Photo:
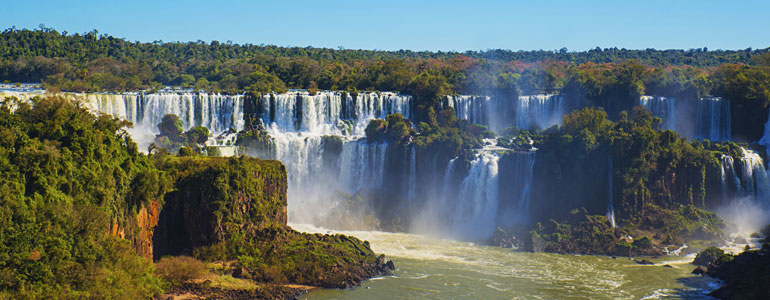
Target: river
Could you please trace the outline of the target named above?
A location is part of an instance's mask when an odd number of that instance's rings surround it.
[[[693,257],[670,256],[652,259],[655,265],[640,265],[628,258],[616,258],[598,256],[531,253],[442,239],[415,234],[368,231],[333,231],[302,224],[293,224],[292,227],[300,231],[316,233],[340,233],[352,235],[369,242],[375,252],[384,254],[395,263],[396,269],[393,276],[378,277],[365,281],[361,286],[346,290],[318,289],[301,296],[300,299],[316,300],[325,299],[682,299],[705,299],[707,293],[718,286],[718,282],[707,277],[695,276],[689,273],[696,267],[689,263]]]

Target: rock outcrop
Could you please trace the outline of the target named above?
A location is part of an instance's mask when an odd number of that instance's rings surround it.
[[[158,258],[164,255],[192,254],[193,249],[222,242],[236,235],[256,235],[260,230],[270,227],[285,227],[287,222],[287,177],[284,166],[279,161],[269,161],[250,158],[203,158],[199,157],[181,158],[168,156],[159,163],[160,168],[168,171],[175,179],[174,190],[165,196],[165,203],[160,215],[159,225],[154,236],[154,257]]]
[[[760,249],[748,250],[737,255],[725,254],[722,250],[715,248],[709,248],[699,253],[693,263],[700,266],[692,273],[715,277],[724,281],[724,285],[710,293],[710,296],[722,299],[770,299],[770,273],[768,269],[770,262],[770,239],[765,239],[765,242]],[[770,234],[770,225],[763,231]]]
[[[176,157],[168,155],[155,157],[158,168],[167,172],[174,180],[174,189],[164,197],[164,203],[153,239],[153,256],[157,258],[167,255],[191,255],[202,260],[231,261],[234,276],[259,282],[280,284],[289,283],[335,288],[344,288],[359,284],[365,279],[382,274],[388,274],[395,267],[382,256],[377,256],[366,243],[356,238],[343,235],[328,235],[300,233],[287,226],[287,175],[284,165],[279,162],[243,157],[236,158]]]

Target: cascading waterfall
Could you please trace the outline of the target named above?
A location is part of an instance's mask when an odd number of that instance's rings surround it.
[[[741,186],[741,182],[735,169],[733,157],[726,155],[722,155],[720,158],[721,186],[722,198],[723,204],[729,203],[730,198],[729,194],[731,188],[738,190]]]
[[[770,109],[768,112],[768,120],[764,125],[764,133],[760,140],[759,140],[758,144],[765,146],[767,156],[765,157],[770,157]],[[770,162],[768,162],[768,165],[770,165]]]
[[[718,97],[709,97],[698,100],[696,123],[696,138],[701,139],[707,139],[713,141],[725,141],[731,139],[731,131],[730,102],[725,99]]]
[[[743,156],[741,159],[741,186],[739,191],[742,196],[752,196],[760,203],[765,204],[769,204],[770,190],[770,179],[769,179],[761,157],[754,151],[742,148]]]
[[[505,154],[500,162],[500,201],[497,224],[507,227],[516,224],[529,224],[531,193],[533,181],[533,174],[536,157],[536,152],[518,152]]]
[[[68,94],[70,98],[78,99],[86,105],[92,111],[108,114],[133,122],[135,127],[141,127],[157,133],[157,125],[166,114],[174,114],[178,115],[184,130],[197,126],[207,127],[211,132],[218,133],[226,131],[231,128],[238,131],[243,129],[243,95],[228,95],[186,92],[175,93],[167,92],[150,94],[136,93],[112,94]]]
[[[128,130],[132,137],[142,149],[146,149],[153,140],[158,132],[157,126],[165,115],[174,114],[179,117],[184,131],[196,126],[207,127],[214,136],[232,131],[236,132],[242,130],[244,126],[243,109],[243,95],[228,95],[201,93],[189,91],[163,91],[156,93],[89,94],[73,93],[66,93],[62,94],[65,98],[83,103],[90,111],[107,114],[132,122],[135,126]],[[233,137],[221,139],[214,139],[206,144],[210,146],[226,146],[227,141],[232,142]],[[227,149],[219,149],[220,155],[236,154],[234,146]]]
[[[614,207],[613,204],[613,178],[612,169],[613,169],[611,156],[608,160],[608,202],[606,215],[612,227],[616,227]]]
[[[453,211],[447,214],[451,216],[452,224],[450,225],[452,234],[456,234],[462,237],[474,237],[493,232],[496,225],[496,218],[498,206],[498,198],[499,194],[498,187],[498,165],[499,157],[496,153],[482,152],[471,162],[468,175],[462,181],[460,185],[458,201]]]
[[[446,102],[448,107],[453,107],[458,118],[470,121],[472,123],[485,125],[489,126],[488,115],[491,113],[487,110],[490,106],[489,103],[493,100],[488,96],[462,95],[455,96],[447,96]]]
[[[370,121],[375,118],[384,119],[388,114],[401,113],[407,120],[411,115],[411,96],[402,95],[388,92],[376,93],[358,93],[354,99],[351,95],[330,91],[320,91],[313,95],[305,91],[291,91],[286,93],[263,95],[262,108],[262,119],[264,123],[274,128],[274,132],[302,132],[326,135],[365,136],[364,130]]]
[[[562,115],[566,112],[564,111],[563,96],[551,94],[546,95],[519,96],[515,122],[516,126],[522,129],[532,129],[536,127],[541,129],[545,129],[554,125],[560,124],[562,120]]]
[[[722,156],[721,164],[722,180],[721,184],[723,201],[722,205],[717,209],[717,213],[735,227],[734,229],[747,235],[752,232],[756,232],[770,221],[770,181],[762,159],[755,151],[742,148],[742,158],[733,166],[733,158],[728,156]]]
[[[675,99],[658,96],[659,97],[651,96],[640,96],[639,104],[647,108],[653,115],[662,119],[662,129],[669,129],[674,130],[676,117],[675,106]]]
[[[261,118],[269,135],[273,138],[274,158],[286,164],[289,175],[289,204],[290,218],[294,222],[309,222],[307,218],[331,207],[331,203],[327,203],[327,195],[335,190],[341,190],[352,194],[362,189],[383,187],[384,178],[385,160],[388,147],[387,143],[369,143],[363,139],[365,128],[371,120],[377,118],[384,119],[388,114],[401,113],[406,118],[411,117],[411,97],[394,93],[359,93],[354,96],[340,92],[320,91],[312,95],[306,91],[291,91],[283,94],[268,94],[262,96]],[[336,164],[339,168],[339,174],[326,174],[331,167],[324,165],[323,137],[327,135],[341,137],[343,145]]]
[[[520,96],[514,100],[498,97],[464,95],[448,96],[445,101],[447,107],[453,107],[458,118],[467,120],[473,123],[489,126],[490,130],[497,131],[513,125],[523,129],[546,128],[556,124],[560,124],[564,109],[563,96],[550,94]],[[512,103],[515,108],[515,113],[508,108]]]
[[[384,179],[385,161],[388,147],[388,143],[369,143],[364,139],[348,142],[344,144],[340,160],[340,173],[340,179],[346,191],[353,194],[362,188],[383,188]],[[328,180],[328,178],[323,179]]]

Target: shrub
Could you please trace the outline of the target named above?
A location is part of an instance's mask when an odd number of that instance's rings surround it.
[[[194,258],[187,256],[178,256],[174,257],[163,257],[155,264],[155,271],[156,275],[161,276],[169,285],[176,286],[194,279],[204,276],[207,272],[205,265],[200,261]]]
[[[640,238],[633,241],[633,246],[642,249],[647,249],[651,247],[652,245],[651,239],[650,238],[645,236],[645,237]]]

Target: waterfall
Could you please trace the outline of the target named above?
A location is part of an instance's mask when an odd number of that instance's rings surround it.
[[[453,158],[448,163],[443,175],[442,182],[439,199],[440,207],[439,209],[448,210],[446,209],[453,201],[453,199],[456,195],[456,186],[453,179],[455,170],[455,165],[458,158]]]
[[[479,124],[489,126],[488,113],[488,104],[492,99],[488,96],[460,95],[456,96],[447,96],[447,106],[455,108],[455,114],[459,119],[463,119],[475,124]]]
[[[530,210],[531,192],[533,181],[533,174],[536,157],[536,152],[514,152],[503,155],[499,163],[500,173],[500,203],[497,218],[497,222],[499,226],[507,227],[516,224],[529,224]]]
[[[326,135],[365,136],[364,131],[369,122],[374,118],[384,119],[388,114],[401,113],[407,119],[411,117],[411,96],[402,95],[388,92],[374,93],[358,93],[355,98],[340,92],[328,91],[320,91],[313,95],[306,91],[291,91],[286,93],[263,95],[262,108],[263,113],[262,117],[264,124],[270,124],[279,132],[307,132]]]
[[[741,148],[743,152],[743,156],[741,159],[742,172],[741,177],[741,183],[739,193],[744,196],[753,196],[759,203],[767,204],[770,196],[770,179],[769,179],[761,157],[756,152],[747,149]]]
[[[736,227],[737,231],[747,233],[756,232],[770,221],[770,181],[762,159],[756,152],[748,149],[741,148],[743,154],[737,166],[733,166],[733,158],[728,156],[722,156],[721,164],[722,168],[722,191],[723,203],[717,210],[718,215]]]
[[[612,169],[613,169],[611,156],[608,160],[608,202],[606,215],[612,227],[616,227],[614,207],[613,204],[613,178]]]
[[[521,96],[516,99],[509,99],[502,97],[476,96],[469,95],[447,96],[445,100],[447,107],[453,107],[458,118],[467,120],[473,123],[488,126],[489,130],[499,131],[513,125],[517,126],[522,129],[532,129],[537,128],[544,129],[556,124],[560,124],[562,116],[565,113],[563,99],[560,95],[546,94]],[[515,106],[515,114],[509,109],[511,105]]]
[[[408,165],[409,174],[408,178],[407,187],[407,199],[410,201],[414,200],[416,193],[416,153],[415,146],[410,147],[410,157]]]
[[[520,216],[519,221],[523,224],[529,224],[530,206],[530,196],[533,178],[533,172],[536,155],[532,153],[530,154],[522,155],[520,160],[521,164],[521,168],[517,168],[515,169],[525,171],[520,174],[522,186],[521,191],[521,195],[519,199],[519,206],[517,211]]]
[[[722,198],[723,204],[729,203],[730,198],[729,193],[731,187],[736,189],[736,190],[740,189],[741,185],[740,179],[739,179],[734,166],[734,161],[733,157],[726,155],[722,155],[720,158],[721,186]]]
[[[722,141],[731,139],[731,129],[730,102],[725,99],[718,97],[710,97],[706,98],[702,98],[698,101],[696,123],[696,138],[701,139],[707,139],[713,141]]]
[[[452,221],[451,228],[451,232],[462,237],[475,237],[492,233],[496,225],[496,218],[498,206],[498,163],[499,157],[496,153],[482,152],[471,163],[468,174],[462,181],[460,185],[458,201],[456,206],[453,211],[448,214]]]
[[[645,96],[640,96],[639,104],[647,108],[653,115],[662,119],[661,128],[675,130],[675,120],[676,116],[675,107],[675,99],[663,97]]]
[[[369,143],[364,139],[348,142],[344,144],[341,156],[340,181],[347,192],[354,193],[363,188],[382,188],[384,181],[384,175],[386,155],[388,147],[388,143]]]
[[[532,129],[536,128],[545,129],[554,125],[561,123],[564,112],[563,96],[550,94],[546,95],[542,95],[520,96],[518,99],[518,103],[515,121],[515,125],[522,129]]]
[[[137,127],[157,132],[157,125],[166,114],[176,114],[180,119],[184,130],[197,126],[204,126],[214,133],[220,133],[230,129],[243,130],[243,95],[228,95],[186,92],[161,92],[152,94],[136,93],[110,94],[66,94],[68,98],[75,99],[85,104],[91,111],[108,114],[130,121]]]
[[[384,189],[385,178],[384,173],[388,143],[369,143],[364,139],[366,127],[371,120],[377,118],[384,119],[388,114],[401,113],[406,118],[411,117],[411,96],[385,92],[364,92],[354,95],[331,91],[320,91],[311,95],[308,91],[295,91],[285,93],[263,95],[261,103],[261,118],[269,135],[273,138],[275,152],[272,156],[263,154],[267,158],[278,159],[286,165],[289,176],[289,204],[290,218],[294,222],[312,222],[312,217],[320,215],[334,205],[331,195],[338,190],[353,194],[363,189]],[[342,138],[342,148],[340,153],[324,153],[323,140],[324,136],[336,136]],[[410,174],[405,185],[413,195],[415,176]],[[416,172],[413,152],[409,164],[410,172]]]
[[[768,119],[766,123],[764,125],[764,133],[760,140],[759,140],[758,144],[765,146],[766,150],[767,157],[770,157],[770,109],[768,112]],[[768,164],[770,165],[770,161]]]
[[[157,126],[165,115],[174,114],[178,116],[182,124],[183,131],[196,126],[204,126],[214,135],[222,134],[231,130],[236,131],[242,130],[244,125],[243,114],[243,95],[231,95],[213,94],[184,91],[178,92],[162,91],[157,93],[142,93],[130,92],[118,94],[96,93],[63,93],[62,96],[72,101],[76,101],[81,103],[92,112],[107,114],[133,123],[133,128],[127,129],[140,148],[145,150],[159,132]],[[219,146],[223,144],[212,141],[208,146]],[[229,150],[223,150],[222,154],[233,153]]]

